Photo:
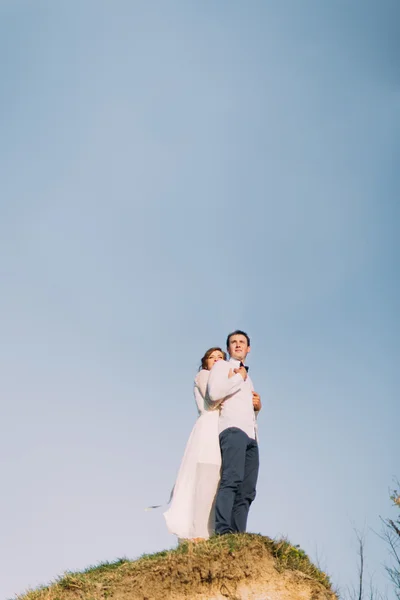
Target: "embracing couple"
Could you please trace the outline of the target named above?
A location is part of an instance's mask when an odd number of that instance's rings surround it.
[[[170,507],[164,514],[169,531],[182,539],[197,541],[207,539],[214,533],[221,535],[229,533],[245,532],[250,505],[255,498],[259,464],[256,418],[261,407],[260,397],[254,390],[245,362],[250,349],[250,338],[245,332],[237,330],[228,335],[226,344],[229,358],[221,348],[214,347],[207,350],[201,361],[201,367],[195,379],[194,393],[199,415],[188,441],[174,488]]]

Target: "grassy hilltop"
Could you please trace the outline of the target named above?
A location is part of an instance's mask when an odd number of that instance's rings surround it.
[[[159,600],[192,598],[217,600],[221,598],[236,600],[241,598],[300,599],[335,598],[328,576],[311,563],[305,552],[298,547],[290,545],[286,540],[274,541],[264,536],[253,534],[236,534],[212,538],[198,544],[185,543],[172,550],[144,556],[134,561],[121,559],[113,563],[105,563],[76,573],[68,572],[51,584],[18,596],[15,600]]]

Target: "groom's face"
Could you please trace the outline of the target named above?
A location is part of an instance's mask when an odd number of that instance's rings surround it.
[[[250,351],[250,346],[248,345],[247,338],[243,335],[239,334],[235,334],[230,337],[229,342],[228,349],[229,355],[233,358],[237,360],[244,361],[247,355]]]

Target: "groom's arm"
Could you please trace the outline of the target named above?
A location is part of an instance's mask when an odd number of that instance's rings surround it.
[[[253,407],[257,417],[262,407],[261,399],[260,398],[259,394],[253,391]]]
[[[229,373],[230,369],[229,364],[224,361],[218,361],[211,369],[208,381],[207,390],[209,400],[213,403],[220,403],[223,399],[239,390],[243,380],[242,376],[238,373],[229,378]]]
[[[257,417],[262,407],[261,399],[259,394],[254,391],[254,387],[252,382],[250,378],[248,378],[253,396],[253,406],[255,413],[256,417]]]

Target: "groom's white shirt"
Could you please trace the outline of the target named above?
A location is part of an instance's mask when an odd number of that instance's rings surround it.
[[[253,383],[248,375],[245,382],[240,374],[235,374],[230,379],[228,376],[230,369],[240,368],[240,361],[231,358],[229,361],[220,360],[214,364],[210,372],[207,388],[207,396],[211,403],[220,404],[219,433],[230,427],[236,427],[242,430],[252,439],[256,439],[257,435],[257,427],[255,414],[253,406]]]

